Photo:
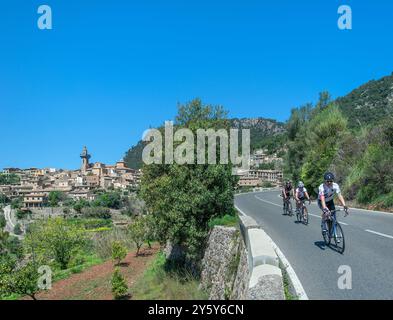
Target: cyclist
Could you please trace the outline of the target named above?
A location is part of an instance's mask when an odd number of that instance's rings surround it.
[[[331,211],[335,211],[334,197],[335,193],[344,209],[347,215],[348,213],[348,208],[342,195],[340,188],[338,184],[334,182],[335,178],[334,174],[330,172],[326,172],[324,176],[324,182],[319,188],[318,205],[322,212],[322,223],[321,225],[323,232],[327,232],[326,223],[326,217]]]
[[[311,201],[308,193],[306,188],[305,187],[303,182],[301,180],[298,184],[298,188],[295,191],[294,197],[296,201],[296,209],[298,212],[301,208],[302,204],[305,200],[306,197],[309,202],[310,205],[311,203]]]
[[[283,204],[284,210],[285,208],[286,201],[290,201],[291,195],[292,190],[293,192],[292,182],[289,180],[288,180],[282,190]]]

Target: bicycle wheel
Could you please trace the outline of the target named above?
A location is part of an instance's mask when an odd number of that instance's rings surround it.
[[[303,205],[302,213],[303,221],[305,225],[308,225],[309,221],[308,220],[309,215],[308,217],[308,209],[304,206]]]
[[[329,246],[331,242],[331,226],[332,222],[329,220],[327,221],[326,222],[327,228],[327,232],[322,232],[324,240],[326,245]]]
[[[293,211],[292,204],[289,200],[288,205],[288,212],[289,216],[293,216]]]
[[[336,224],[335,229],[335,233],[333,236],[336,248],[338,249],[336,250],[342,254],[345,250],[345,240],[343,231],[341,226],[337,221]]]
[[[296,211],[297,221],[300,223],[302,219],[302,214],[299,208],[297,208]]]

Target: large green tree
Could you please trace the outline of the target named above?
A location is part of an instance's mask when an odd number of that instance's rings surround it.
[[[337,153],[340,141],[347,129],[347,121],[336,106],[332,105],[327,107],[311,120],[307,128],[307,133],[305,137],[305,144],[304,148],[306,151],[304,163],[301,170],[301,178],[304,182],[307,188],[311,190],[316,190],[319,185],[323,180],[324,173],[329,169],[332,162]]]
[[[144,165],[141,190],[141,194],[146,203],[148,209],[155,221],[156,235],[163,244],[168,240],[185,248],[187,257],[192,261],[197,261],[200,256],[207,233],[209,220],[218,217],[233,213],[234,187],[237,181],[232,175],[232,164],[200,165],[195,163],[183,165],[175,164],[160,164]],[[176,121],[176,129],[183,128],[189,128],[195,134],[197,129],[228,129],[228,123],[226,119],[226,114],[222,107],[216,107],[203,104],[201,100],[196,99],[187,104],[180,105]]]
[[[86,234],[76,226],[68,223],[63,219],[59,217],[46,220],[47,221],[33,224],[30,228],[26,236],[25,242],[28,252],[41,258],[46,261],[54,259],[61,269],[66,269],[73,255],[84,248],[86,241]]]

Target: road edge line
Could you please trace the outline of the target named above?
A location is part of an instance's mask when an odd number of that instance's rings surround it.
[[[277,245],[271,238],[271,237],[267,235],[270,241],[272,246],[280,260],[289,278],[294,289],[299,300],[309,300],[309,299],[300,281],[291,265],[283,253]]]

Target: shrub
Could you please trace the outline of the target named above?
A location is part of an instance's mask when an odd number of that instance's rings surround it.
[[[137,248],[136,256],[139,256],[140,249],[145,241],[146,239],[146,229],[145,222],[143,218],[144,217],[136,217],[133,222],[129,225],[128,229],[129,231],[130,237],[135,244]]]
[[[81,213],[82,211],[82,215],[87,218],[93,218],[110,219],[111,217],[110,209],[109,208],[101,207],[83,207]]]
[[[121,196],[119,192],[115,191],[111,192],[106,192],[98,195],[96,199],[93,201],[92,205],[96,207],[106,207],[114,209],[120,209],[121,205]]]
[[[119,241],[115,241],[112,245],[112,258],[115,262],[116,260],[116,265],[119,265],[124,258],[125,258],[127,254],[127,250],[125,246]]]
[[[16,212],[16,216],[18,220],[20,220],[25,219],[28,213],[27,211],[21,209],[17,209]]]
[[[372,202],[377,206],[377,207],[385,209],[389,209],[393,208],[393,192],[389,193],[390,194],[380,196]]]
[[[10,293],[14,293],[22,295],[26,295],[30,296],[34,300],[36,300],[35,294],[39,291],[38,284],[38,280],[40,276],[38,269],[39,265],[33,262],[29,262],[24,266],[16,270],[14,270],[7,284],[9,288]]]
[[[57,207],[61,201],[65,200],[66,198],[66,197],[65,193],[58,191],[51,191],[49,194],[48,198],[49,204],[52,207]]]
[[[23,233],[21,227],[21,226],[18,222],[15,226],[13,232],[14,230],[14,234],[19,235],[21,235]]]
[[[271,182],[267,181],[266,181],[262,183],[262,187],[265,188],[272,188],[274,186]]]
[[[71,211],[68,207],[64,207],[63,210],[63,217],[65,218],[69,215]]]
[[[11,208],[15,210],[15,209],[19,209],[22,208],[23,202],[22,204],[22,199],[20,198],[15,198],[17,199],[13,199],[11,202]]]
[[[128,230],[120,228],[114,228],[109,231],[105,231],[98,233],[93,234],[93,244],[94,250],[101,259],[106,259],[111,258],[112,254],[112,243],[115,241],[120,241],[127,249],[127,251],[131,250],[135,247],[133,243],[129,236]]]
[[[0,204],[4,204],[2,205],[8,204],[10,200],[9,199],[5,194],[1,193],[0,194]]]
[[[74,203],[73,205],[73,209],[78,213],[81,213],[83,208],[88,207],[90,206],[89,202],[83,199],[78,200],[80,201]]]
[[[0,213],[0,230],[4,229],[6,225],[6,221],[5,217],[3,213]]]
[[[32,250],[46,260],[54,259],[57,264],[59,265],[62,270],[67,269],[69,263],[71,259],[76,253],[85,248],[87,241],[85,233],[76,226],[68,223],[63,218],[52,218],[43,222],[41,221],[31,226],[30,230],[25,239],[26,247]]]
[[[125,280],[120,271],[117,267],[112,276],[111,282],[112,286],[112,291],[113,295],[116,300],[124,298],[127,295],[128,287]]]

